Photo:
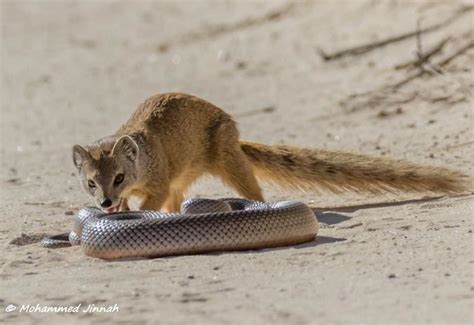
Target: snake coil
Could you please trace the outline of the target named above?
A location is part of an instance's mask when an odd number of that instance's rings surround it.
[[[130,257],[156,257],[173,255],[192,254],[219,251],[246,250],[299,244],[313,240],[317,234],[319,228],[317,219],[311,209],[303,203],[295,201],[261,202],[242,199],[223,199],[217,200],[194,198],[184,201],[181,208],[182,213],[165,213],[153,211],[130,211],[107,214],[96,208],[83,208],[76,216],[73,229],[70,233],[47,237],[41,242],[44,247],[54,248],[75,245],[81,245],[86,255],[106,259],[112,259]]]

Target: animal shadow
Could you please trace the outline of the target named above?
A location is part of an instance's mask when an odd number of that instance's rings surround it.
[[[327,225],[332,225],[340,223],[348,220],[352,218],[342,214],[329,211],[327,212],[319,211],[315,211],[315,215],[318,221]]]

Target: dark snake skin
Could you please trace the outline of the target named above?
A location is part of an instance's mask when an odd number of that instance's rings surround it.
[[[47,237],[41,242],[44,247],[54,248],[75,245],[81,245],[86,255],[106,259],[112,259],[130,257],[153,257],[223,251],[255,249],[298,244],[314,240],[319,228],[317,219],[311,209],[305,204],[295,201],[262,202],[239,199],[189,199],[182,204],[181,213],[166,213],[151,211],[130,211],[107,214],[96,208],[83,208],[76,217],[73,229],[70,233]]]

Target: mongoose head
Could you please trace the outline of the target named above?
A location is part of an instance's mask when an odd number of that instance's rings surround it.
[[[78,170],[81,183],[85,190],[91,195],[95,197],[96,203],[102,210],[108,213],[119,211],[120,206],[127,192],[137,182],[137,170],[136,165],[138,156],[139,148],[136,142],[129,136],[125,135],[114,141],[104,141],[96,145],[83,147],[79,145],[73,146],[73,160],[75,165]]]

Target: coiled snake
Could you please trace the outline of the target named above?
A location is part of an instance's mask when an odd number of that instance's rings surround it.
[[[225,199],[215,200],[194,198],[183,202],[181,209],[182,213],[166,213],[151,211],[130,211],[107,214],[96,208],[85,208],[80,210],[75,220],[73,229],[70,233],[47,237],[42,242],[43,246],[51,248],[73,245],[81,245],[86,255],[106,259],[112,259],[128,257],[153,257],[223,251],[255,249],[300,244],[314,239],[319,229],[318,222],[312,210],[305,204],[295,201],[261,202],[242,199]]]

